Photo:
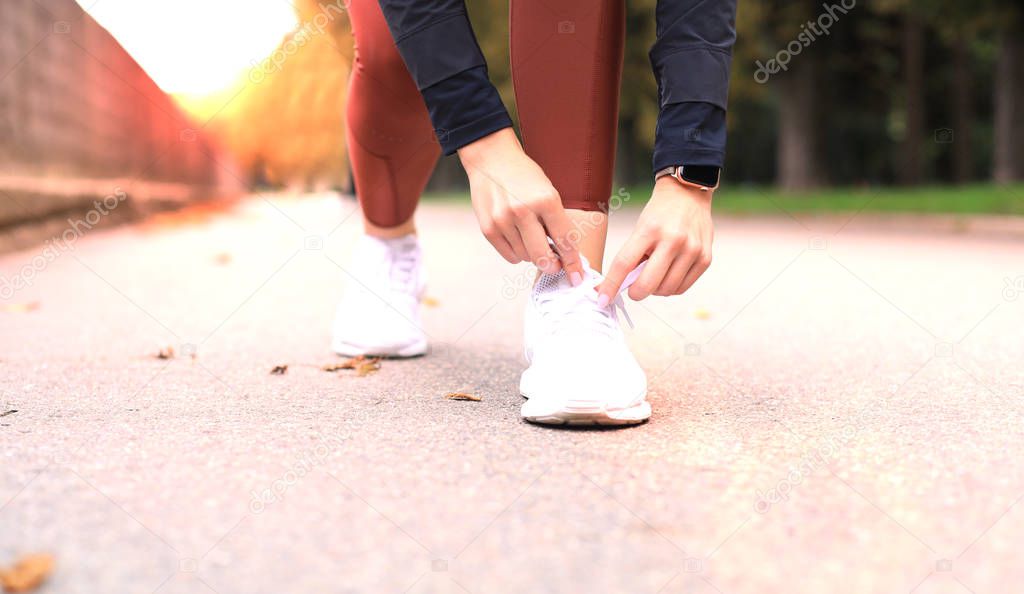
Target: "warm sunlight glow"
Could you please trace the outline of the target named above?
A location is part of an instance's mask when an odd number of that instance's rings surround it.
[[[165,92],[195,95],[205,95],[229,87],[246,71],[271,53],[287,33],[296,27],[297,21],[294,8],[286,1],[212,0],[78,0],[83,7],[94,5],[88,12],[117,39]]]

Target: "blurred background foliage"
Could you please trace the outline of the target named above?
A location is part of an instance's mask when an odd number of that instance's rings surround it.
[[[859,0],[822,35],[792,58],[787,70],[771,76],[764,85],[755,80],[755,71],[801,34],[803,24],[816,19],[840,0],[740,0],[730,95],[730,136],[725,176],[732,184],[775,185],[789,192],[829,186],[861,187],[982,182],[1010,183],[1024,178],[1024,6],[1019,0]],[[333,22],[328,35],[315,35],[260,85],[241,83],[227,93],[243,93],[230,107],[234,117],[217,117],[214,127],[256,182],[277,185],[345,185],[343,105],[353,46],[347,20],[341,17]],[[621,100],[620,141],[616,169],[617,184],[645,183],[650,177],[650,160],[658,103],[647,53],[655,37],[655,0],[627,0],[627,44]],[[466,0],[494,82],[514,115],[515,105],[508,58],[508,0]],[[465,183],[456,159],[443,159],[431,184],[433,190],[458,189]],[[314,0],[301,0],[295,3],[301,23],[310,22],[323,7]],[[209,104],[224,104],[222,96]]]
[[[299,190],[315,190],[348,186],[349,178],[346,162],[344,106],[353,53],[350,25],[343,11],[329,12],[316,0],[292,0],[299,26],[281,42],[276,53],[256,63],[232,85],[217,93],[199,97],[175,96],[201,122],[209,122],[205,128],[220,141],[247,182],[259,187],[288,187]],[[314,23],[327,25],[319,29]]]

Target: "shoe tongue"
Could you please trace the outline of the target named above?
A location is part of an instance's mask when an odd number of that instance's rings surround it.
[[[363,235],[360,239],[360,243],[359,248],[363,256],[383,260],[388,259],[393,253],[404,253],[409,251],[415,249],[418,244],[416,236],[411,234],[402,237],[383,239],[367,235]]]
[[[559,290],[567,290],[573,288],[567,274],[564,270],[560,270],[557,274],[542,274],[539,278],[534,288],[534,294],[538,295],[553,292]],[[584,284],[593,287],[597,286],[603,279],[602,275],[591,268],[586,258],[581,253],[580,257],[585,276]]]
[[[565,289],[571,288],[571,284],[568,277],[564,271],[560,271],[556,274],[542,274],[538,280],[534,288],[534,294],[537,295],[545,294]]]
[[[555,274],[542,274],[534,287],[534,294],[538,295],[552,292],[558,290],[573,289],[564,269]],[[580,254],[581,261],[585,276],[583,285],[593,288],[601,284],[604,280],[604,276],[590,267],[587,258]],[[619,290],[620,295],[626,291],[639,277],[646,265],[646,260],[628,274],[624,280]]]
[[[418,241],[417,236],[412,234],[402,236],[393,238],[381,238],[368,235],[362,235],[360,239],[367,246],[373,246],[373,248],[382,250],[387,249],[395,250],[396,249],[406,249],[417,246]]]
[[[418,239],[416,235],[412,234],[404,235],[404,236],[382,240],[383,243],[394,250],[406,250],[414,248],[418,245]]]

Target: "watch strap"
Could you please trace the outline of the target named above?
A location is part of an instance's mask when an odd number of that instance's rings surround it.
[[[655,181],[667,175],[674,176],[676,172],[679,168],[678,166],[670,166],[655,172]]]
[[[666,176],[670,176],[676,179],[679,183],[705,192],[717,189],[720,181],[721,171],[719,167],[714,185],[709,184],[696,180],[686,179],[685,174],[686,166],[682,165],[677,165],[664,168],[655,172],[655,181]]]

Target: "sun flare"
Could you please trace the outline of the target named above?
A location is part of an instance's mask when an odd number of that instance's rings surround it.
[[[246,0],[77,0],[89,13],[115,37],[164,91],[178,95],[203,96],[223,90],[236,82],[240,75],[271,53],[287,33],[296,27],[297,19],[294,9],[286,2],[254,2]]]

